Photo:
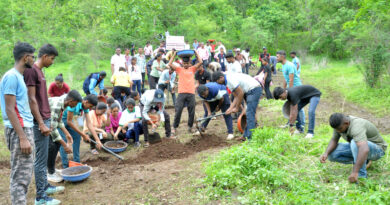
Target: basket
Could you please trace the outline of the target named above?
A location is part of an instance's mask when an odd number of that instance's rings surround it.
[[[247,123],[246,120],[246,116],[245,114],[241,114],[238,119],[237,122],[237,126],[238,130],[242,133],[244,133]]]
[[[179,58],[189,57],[189,58],[193,56],[195,54],[194,50],[184,50],[177,52],[177,56],[181,57]]]
[[[92,171],[92,167],[83,165],[85,166],[79,166],[71,167],[64,169],[61,173],[62,176],[64,180],[72,182],[75,182],[82,181],[89,177]]]
[[[283,106],[282,109],[283,116],[287,119],[289,119],[290,115],[290,109],[291,103],[288,101],[286,101]]]
[[[120,141],[109,141],[105,143],[104,142],[104,146],[111,151],[115,153],[117,153],[125,151],[128,145],[126,142]]]

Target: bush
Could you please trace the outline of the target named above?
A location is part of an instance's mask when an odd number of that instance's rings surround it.
[[[359,70],[363,73],[366,84],[370,87],[373,88],[377,86],[383,74],[387,71],[387,67],[389,62],[388,59],[390,55],[385,47],[381,45],[379,45],[374,48],[370,49],[368,49],[364,52],[365,54],[363,60],[363,64],[362,66],[358,66]]]

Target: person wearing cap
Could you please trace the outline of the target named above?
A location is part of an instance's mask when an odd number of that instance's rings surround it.
[[[142,126],[140,122],[142,118],[140,106],[136,106],[135,100],[131,98],[127,98],[129,99],[126,99],[125,104],[127,109],[122,112],[119,122],[119,126],[116,131],[114,135],[114,140],[118,140],[118,138],[121,132],[127,133],[125,135],[124,141],[128,143],[129,139],[134,139],[134,147],[138,147],[140,146],[139,137],[143,132],[142,131]]]
[[[205,117],[209,116],[218,111],[226,112],[230,105],[230,101],[228,93],[225,85],[221,85],[215,82],[212,82],[201,85],[197,88],[198,95],[204,100],[204,104],[206,108],[205,111]],[[233,123],[232,118],[230,114],[224,115],[226,127],[227,125],[228,135],[227,140],[231,140],[234,138],[233,131]],[[208,125],[211,119],[208,119],[202,123],[200,130],[204,132]]]
[[[97,96],[99,94],[94,90],[97,85],[99,85],[99,89],[102,90],[104,89],[104,79],[106,76],[106,72],[104,71],[102,71],[98,73],[92,73],[89,75],[87,77],[84,81],[83,86],[83,91],[84,91],[86,95],[93,94]]]
[[[142,116],[142,127],[144,135],[145,145],[143,146],[147,147],[149,146],[148,137],[149,137],[148,124],[152,125],[151,126],[154,131],[159,125],[159,123],[161,119],[161,113],[163,117],[165,122],[164,124],[165,128],[165,133],[167,138],[174,138],[174,136],[172,135],[170,123],[170,118],[169,114],[165,111],[165,99],[164,92],[161,90],[157,89],[151,89],[153,90],[148,90],[144,92],[140,100],[140,105]],[[158,114],[158,122],[153,122],[150,117],[148,113],[153,113]]]
[[[240,64],[236,59],[234,56],[235,55],[231,52],[230,52],[226,54],[226,62],[227,60],[226,70],[227,72],[238,73],[242,73],[242,68]]]
[[[267,48],[264,46],[262,50],[263,50],[262,54],[261,52],[259,56],[259,61],[261,61],[261,59],[266,58],[269,60],[270,59],[270,55],[267,51]]]
[[[256,110],[259,103],[260,98],[262,94],[262,88],[259,82],[250,76],[246,74],[238,73],[226,72],[226,74],[219,72],[215,72],[212,76],[213,81],[217,82],[219,84],[224,85],[231,90],[234,96],[233,102],[230,106],[226,111],[225,114],[229,114],[238,112],[245,95],[245,100],[247,105],[245,111],[244,109],[244,114],[246,114],[246,121],[247,125],[244,132],[244,136],[239,139],[242,140],[251,139],[252,134],[251,129],[254,129],[256,125]]]
[[[192,66],[189,57],[182,57],[183,63],[183,67],[173,64],[174,57],[170,59],[169,65],[171,69],[177,73],[179,79],[178,84],[178,96],[176,101],[175,110],[175,115],[173,128],[173,133],[176,134],[176,129],[178,128],[180,121],[182,112],[185,105],[187,106],[189,118],[188,116],[188,132],[195,132],[192,130],[195,114],[195,107],[196,103],[195,98],[195,81],[194,76],[197,70],[200,70],[203,63],[202,59],[201,59],[195,50],[195,54],[197,59],[197,63]]]

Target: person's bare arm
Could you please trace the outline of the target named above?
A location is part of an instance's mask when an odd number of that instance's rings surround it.
[[[62,132],[65,134],[67,141],[67,143],[71,145],[72,143],[73,145],[73,139],[69,132],[68,131],[65,127],[61,127]]]
[[[361,142],[356,142],[356,144],[358,148],[358,154],[356,162],[353,167],[353,170],[351,174],[348,179],[351,183],[357,182],[358,178],[358,173],[361,168],[366,161],[369,153],[369,149],[367,141],[359,141]]]
[[[290,105],[290,115],[289,120],[290,124],[295,124],[296,118],[297,120],[298,110],[298,104],[294,105]]]
[[[208,113],[209,114],[205,117],[207,117],[211,115],[211,109],[208,101],[204,101],[205,106]]]
[[[12,126],[19,138],[20,148],[22,153],[28,155],[32,153],[32,147],[26,136],[26,135],[19,121],[15,110],[16,102],[16,96],[14,95],[6,95],[8,94],[4,95],[6,107],[6,112]]]
[[[111,71],[113,75],[114,73],[114,64],[111,64]]]
[[[329,143],[327,148],[324,154],[320,157],[320,161],[321,163],[325,163],[328,157],[328,155],[332,153],[337,147],[340,137],[340,135],[336,135],[334,136],[333,136]]]
[[[86,113],[84,116],[85,118],[85,122],[88,129],[91,133],[95,140],[97,148],[101,150],[102,144],[92,124],[91,125],[91,121],[89,115],[89,114]]]
[[[173,62],[176,56],[176,50],[172,55],[172,56],[168,64],[171,70],[176,71],[176,69],[179,67],[175,65],[174,66]]]
[[[297,72],[300,68],[300,65],[301,64],[297,63]]]
[[[284,89],[288,88],[287,87],[287,82],[285,81],[284,80],[283,85]]]
[[[35,96],[36,94],[36,88],[33,86],[28,86],[28,95],[30,108],[35,120],[38,122],[39,128],[39,129],[43,135],[48,136],[50,136],[49,135],[51,131],[44,123],[43,119],[39,111],[38,103]]]
[[[227,115],[231,113],[237,112],[239,110],[241,103],[243,99],[244,93],[241,87],[239,86],[233,91],[234,99],[228,110],[225,112]]]
[[[292,88],[294,83],[294,74],[289,74],[289,88]]]
[[[196,56],[197,62],[194,66],[198,69],[202,68],[200,67],[203,66],[203,61],[199,56],[197,52],[195,50],[195,54]]]

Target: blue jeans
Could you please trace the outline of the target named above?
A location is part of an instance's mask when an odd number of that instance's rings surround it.
[[[36,189],[36,198],[41,198],[46,197],[46,193],[45,192],[47,188],[48,184],[47,177],[47,169],[48,153],[50,136],[44,136],[39,129],[39,126],[37,122],[34,122],[33,133],[34,131],[34,140],[36,149],[35,152],[34,170]],[[46,119],[48,120],[44,120],[44,124],[49,128],[51,123],[50,119]]]
[[[72,144],[73,152],[73,161],[78,162],[80,162],[80,146],[81,136],[68,125],[66,119],[63,120],[65,127],[66,128],[72,137],[73,139],[73,146]],[[68,158],[67,154],[62,146],[60,148],[60,152],[62,163],[63,169],[68,168],[69,165]],[[62,130],[58,128],[58,130],[62,138],[66,143],[67,141],[65,134],[62,131]]]
[[[142,127],[142,126],[139,122],[135,122],[134,125],[133,129],[129,129],[126,133],[125,141],[128,141],[130,139],[134,139],[134,142],[139,142],[139,135],[143,134]]]
[[[262,94],[262,89],[261,87],[257,87],[253,89],[244,94],[246,95],[246,101],[247,105],[246,110],[246,120],[247,124],[246,128],[244,132],[244,137],[248,138],[246,139],[251,139],[252,133],[252,131],[251,130],[255,128],[256,124],[256,110],[259,103],[260,98]]]
[[[227,129],[228,129],[228,134],[233,134],[233,123],[231,115],[230,114],[228,115],[223,115]],[[226,111],[230,106],[230,101],[229,96],[230,95],[226,94],[223,96],[224,100],[220,108],[222,112],[226,112]],[[219,103],[218,99],[217,101],[211,102],[209,102],[211,112],[214,112],[216,108]],[[205,128],[207,127],[211,119],[207,119],[202,123],[202,127]],[[208,113],[206,107],[205,110],[205,114],[207,117]]]
[[[137,90],[140,96],[142,95],[141,90],[141,80],[133,80],[132,91],[136,91]]]
[[[353,140],[352,139],[350,143],[338,143],[337,147],[333,152],[329,154],[328,158],[330,161],[337,162],[345,164],[355,164],[357,159],[358,153],[358,148],[355,141]],[[367,178],[367,173],[366,168],[367,160],[375,161],[379,159],[385,155],[384,151],[377,145],[369,141],[367,141],[368,147],[369,147],[369,151],[366,162],[363,165],[359,171],[359,177],[362,178]]]
[[[313,97],[304,99],[299,102],[298,106],[298,110],[303,110],[302,108],[308,104],[309,103],[310,103],[309,110],[309,120],[308,133],[310,134],[314,134],[315,122],[315,112],[318,104],[320,100],[320,97],[315,96]],[[301,128],[302,122],[301,117],[302,119],[302,115],[301,112],[298,112],[297,121],[298,121],[296,125],[297,129]]]

